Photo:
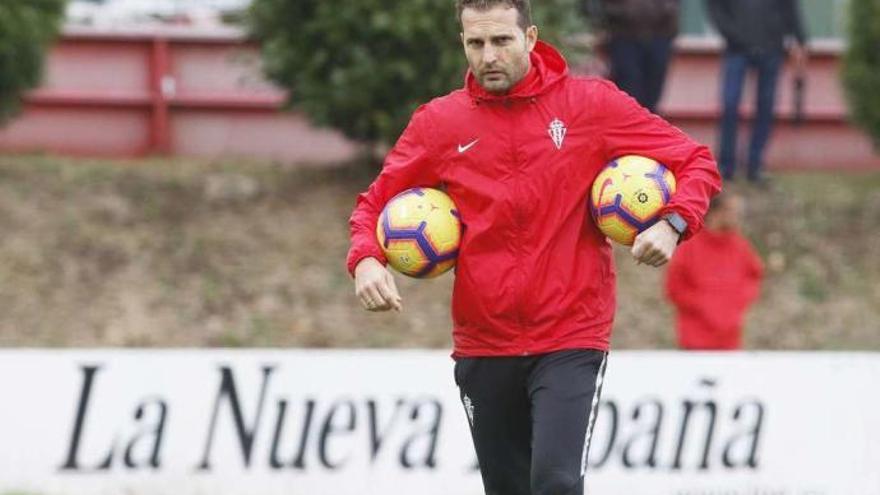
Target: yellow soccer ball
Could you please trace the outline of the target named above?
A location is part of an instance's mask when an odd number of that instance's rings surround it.
[[[611,161],[596,178],[593,184],[590,197],[590,209],[593,220],[600,230],[611,239],[623,245],[632,245],[636,236],[657,221],[661,210],[670,200],[676,189],[676,181],[674,175],[663,165],[652,159],[641,156],[627,155]]]
[[[449,270],[455,265],[461,238],[461,224],[458,211],[450,197],[440,190],[428,188],[413,188],[400,193],[389,201],[384,208],[377,223],[376,232],[377,238],[390,265],[402,274],[417,278],[430,278],[435,277]]]

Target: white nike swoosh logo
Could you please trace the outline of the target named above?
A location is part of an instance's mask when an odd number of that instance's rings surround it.
[[[458,146],[458,151],[459,153],[463,153],[465,152],[475,145],[479,140],[480,139],[475,139],[475,140],[463,146],[460,143]]]

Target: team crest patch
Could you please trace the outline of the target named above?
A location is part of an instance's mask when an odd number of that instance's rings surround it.
[[[549,125],[548,132],[555,145],[557,149],[561,149],[567,132],[567,129],[565,125],[560,119],[556,118]]]

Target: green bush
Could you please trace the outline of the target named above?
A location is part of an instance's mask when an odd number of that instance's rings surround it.
[[[308,115],[316,124],[335,127],[351,138],[367,142],[393,143],[418,105],[461,86],[466,65],[459,37],[460,30],[452,0],[347,0],[343,2],[329,2],[325,0],[255,0],[250,11],[252,31],[262,43],[266,73],[279,85],[290,90],[292,106]],[[583,29],[583,22],[576,16],[578,0],[537,0],[532,3],[541,38],[557,42],[568,34]]]
[[[45,51],[57,34],[64,11],[65,0],[1,0],[0,5],[0,121],[5,121],[19,109],[21,93],[40,83]]]
[[[844,61],[843,77],[851,113],[853,120],[867,131],[877,148],[880,149],[880,41],[880,3],[876,0],[850,0],[849,15],[849,45]]]

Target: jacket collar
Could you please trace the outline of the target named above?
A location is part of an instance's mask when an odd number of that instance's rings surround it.
[[[551,45],[539,40],[530,56],[531,68],[524,78],[515,85],[507,94],[498,95],[487,92],[478,82],[472,71],[468,70],[465,79],[465,87],[469,95],[476,100],[485,101],[497,101],[515,98],[529,98],[537,96],[545,92],[551,87],[568,75],[568,66],[562,55]]]

